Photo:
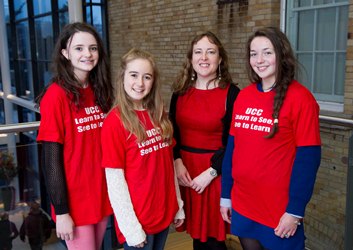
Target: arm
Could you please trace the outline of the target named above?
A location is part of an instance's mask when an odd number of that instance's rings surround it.
[[[304,217],[305,209],[308,202],[309,202],[312,195],[316,178],[316,174],[318,170],[320,164],[321,154],[321,146],[304,146],[302,147],[297,147],[297,150],[293,166],[289,190],[289,201],[287,206],[286,213],[282,217],[276,229],[275,228],[276,235],[281,236],[285,232],[290,231],[289,235],[294,235],[296,230],[299,219],[300,218]]]
[[[175,216],[174,221],[175,228],[176,227],[178,227],[182,225],[184,221],[185,217],[185,215],[183,207],[184,203],[182,199],[181,198],[179,186],[176,174],[176,172],[174,172],[174,181],[176,193],[178,204],[179,209]]]
[[[146,241],[146,235],[134,211],[133,205],[130,196],[127,184],[124,175],[123,169],[105,168],[108,189],[108,193],[109,197],[116,219],[117,219],[119,228],[124,236],[128,245],[137,247],[135,246],[142,244]]]
[[[58,238],[65,240],[72,240],[74,237],[73,233],[74,229],[74,222],[69,214],[69,210],[67,194],[67,189],[64,168],[63,149],[63,145],[56,142],[52,142],[42,141],[42,158],[43,174],[50,200],[54,207],[56,216],[56,231]]]
[[[176,121],[176,107],[178,96],[177,94],[173,93],[171,99],[169,111],[169,118],[172,123],[173,127],[173,136],[176,142],[175,146],[173,148],[173,152],[174,158],[175,160],[179,158],[181,158],[180,149],[180,133],[179,128]]]
[[[226,222],[231,223],[231,190],[233,185],[232,170],[232,159],[234,147],[234,137],[230,135],[228,138],[227,146],[226,148],[225,155],[223,160],[222,169],[223,174],[222,175],[222,182],[221,199],[220,203],[221,207],[221,213],[222,217]]]
[[[226,146],[227,146],[230,127],[231,126],[232,118],[234,103],[240,91],[240,89],[236,86],[234,84],[230,84],[227,95],[226,104],[226,111],[224,116],[222,119],[223,126],[222,137],[222,143],[223,147],[219,149],[219,150],[215,152],[211,159],[211,167],[215,169],[216,170],[218,175],[221,175],[222,171],[222,164],[224,156]]]

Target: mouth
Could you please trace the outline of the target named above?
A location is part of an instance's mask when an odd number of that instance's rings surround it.
[[[255,67],[259,70],[258,71],[262,72],[266,70],[267,68],[267,66],[257,66]]]
[[[93,60],[82,60],[80,61],[81,63],[90,64],[94,62],[94,60]]]
[[[209,67],[211,65],[207,63],[202,63],[198,65],[201,67]]]
[[[144,89],[138,89],[132,88],[133,91],[140,94],[144,92]]]

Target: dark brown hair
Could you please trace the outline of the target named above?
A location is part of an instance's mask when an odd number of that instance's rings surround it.
[[[80,105],[80,98],[81,98],[79,90],[81,84],[75,76],[71,62],[64,57],[62,50],[67,48],[72,37],[78,32],[86,32],[92,35],[96,40],[98,49],[99,57],[97,65],[89,72],[89,80],[94,92],[96,104],[102,108],[103,112],[108,112],[112,105],[114,95],[111,80],[110,70],[106,53],[104,49],[102,40],[96,30],[91,26],[85,23],[75,22],[77,23],[72,23],[65,26],[60,34],[55,46],[53,53],[52,66],[53,76],[50,83],[37,98],[37,103],[39,104],[46,91],[50,84],[55,82],[63,88],[68,95],[72,98],[72,101],[78,109]]]
[[[219,55],[222,60],[220,64],[221,75],[221,79],[219,85],[220,88],[225,88],[230,83],[232,83],[232,78],[228,70],[228,57],[226,52],[222,44],[215,34],[209,31],[208,31],[194,37],[194,39],[192,40],[187,53],[187,56],[182,69],[173,85],[173,91],[179,94],[184,94],[192,85],[193,87],[197,78],[197,75],[193,81],[191,78],[193,71],[192,62],[193,48],[195,44],[203,38],[207,37],[209,41],[217,46],[219,51]]]
[[[249,78],[251,82],[261,83],[262,79],[258,76],[252,68],[250,64],[250,49],[251,43],[255,37],[265,37],[270,40],[273,46],[276,57],[276,78],[275,85],[274,89],[276,92],[274,100],[272,118],[277,121],[273,126],[270,132],[265,138],[272,138],[278,130],[278,123],[279,113],[283,103],[287,91],[289,86],[294,78],[295,74],[296,66],[296,60],[292,49],[289,41],[285,34],[279,29],[275,27],[264,27],[266,28],[261,28],[254,32],[249,38],[247,44],[246,62],[246,66]]]

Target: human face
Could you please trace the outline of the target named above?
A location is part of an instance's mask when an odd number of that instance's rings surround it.
[[[250,45],[250,64],[253,69],[258,76],[262,79],[263,88],[269,88],[275,83],[276,79],[276,56],[273,45],[269,39],[265,37],[255,37],[252,41]]]
[[[198,79],[204,82],[208,82],[210,80],[215,78],[217,73],[218,67],[221,61],[219,54],[218,46],[210,42],[207,35],[200,40],[193,46],[192,61],[192,65],[197,75]]]
[[[67,48],[62,50],[62,54],[70,61],[73,67],[73,70],[78,79],[85,85],[89,72],[97,65],[99,57],[98,47],[97,42],[93,35],[87,32],[76,32],[72,37],[67,44]]]
[[[153,85],[154,80],[153,69],[151,64],[148,60],[144,59],[135,59],[127,63],[126,68],[124,75],[124,89],[126,93],[134,103],[134,108],[138,110],[143,109],[143,100],[150,92]]]

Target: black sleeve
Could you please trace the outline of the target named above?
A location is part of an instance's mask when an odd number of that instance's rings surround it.
[[[239,94],[240,90],[236,85],[232,84],[231,84],[228,90],[226,104],[226,111],[224,116],[222,119],[223,126],[222,137],[222,148],[221,148],[215,152],[211,159],[211,167],[215,169],[216,170],[218,175],[220,175],[222,171],[222,164],[226,146],[227,144],[229,134],[230,126],[232,121],[233,107],[238,94]]]
[[[232,120],[233,109],[234,103],[236,99],[238,94],[239,94],[240,90],[236,85],[232,84],[231,84],[228,91],[226,105],[226,112],[223,118],[222,119],[223,126],[222,139],[222,144],[224,148],[226,147],[228,139],[230,127]]]
[[[57,215],[69,213],[69,208],[68,203],[66,182],[64,170],[63,149],[63,145],[59,143],[55,142],[50,142],[42,141],[42,164],[43,174],[50,200],[54,207],[55,211]]]
[[[175,159],[181,158],[180,149],[180,132],[178,126],[176,122],[176,105],[178,97],[178,95],[174,93],[173,94],[171,98],[169,113],[169,119],[171,120],[173,127],[173,136],[176,142],[176,144],[173,148],[173,152],[174,158]]]

